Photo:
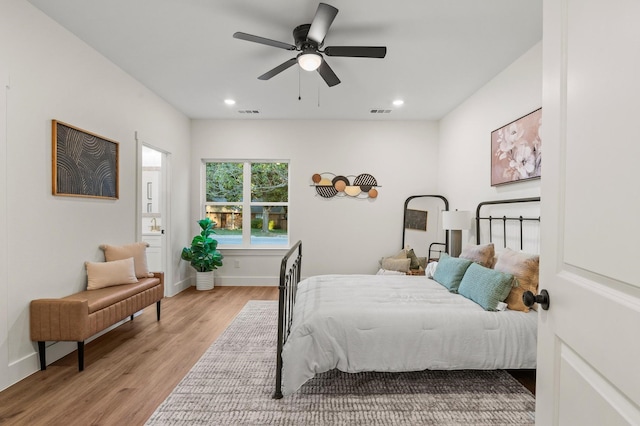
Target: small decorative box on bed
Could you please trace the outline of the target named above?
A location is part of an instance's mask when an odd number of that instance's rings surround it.
[[[490,231],[488,244],[467,247],[459,258],[441,255],[432,279],[427,276],[397,275],[326,275],[310,277],[300,282],[302,243],[296,243],[281,262],[279,327],[275,399],[295,392],[306,382],[317,374],[336,368],[345,372],[377,371],[382,372],[418,371],[428,369],[452,370],[459,369],[534,369],[536,365],[537,314],[522,303],[522,291],[536,291],[538,256],[507,249],[509,221],[520,221],[520,250],[522,250],[523,216],[481,217],[479,205],[476,221],[487,220],[491,229],[494,220],[503,221],[501,235],[503,246],[496,257]],[[538,199],[506,200],[510,204],[538,202]]]

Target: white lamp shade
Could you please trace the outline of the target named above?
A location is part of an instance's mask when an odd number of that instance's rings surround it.
[[[297,60],[301,68],[307,71],[313,71],[317,69],[321,64],[322,58],[319,54],[315,53],[305,53],[298,55]]]
[[[442,218],[442,225],[443,229],[448,230],[465,230],[470,229],[471,212],[467,211],[457,211],[443,211]]]

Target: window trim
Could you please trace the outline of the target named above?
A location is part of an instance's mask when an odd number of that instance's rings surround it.
[[[288,250],[290,239],[290,233],[289,220],[287,220],[287,236],[286,243],[282,245],[263,245],[251,244],[251,232],[244,232],[245,229],[251,229],[251,208],[255,206],[261,206],[265,205],[274,206],[286,206],[289,213],[291,193],[290,189],[291,163],[290,159],[221,159],[203,158],[201,161],[201,189],[200,193],[201,199],[200,208],[202,213],[206,210],[206,206],[224,206],[237,205],[242,207],[243,216],[242,217],[242,240],[241,244],[220,244],[218,247],[225,250],[226,252],[235,251],[239,252],[245,250],[271,251]],[[207,163],[243,163],[243,201],[239,202],[206,202],[207,183],[206,168]],[[288,187],[287,198],[288,202],[266,202],[262,201],[256,202],[251,201],[251,164],[256,163],[287,163],[287,183]],[[246,210],[250,214],[244,214]]]

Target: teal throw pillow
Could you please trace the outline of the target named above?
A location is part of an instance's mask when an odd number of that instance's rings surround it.
[[[469,260],[460,258],[451,257],[444,253],[439,260],[434,274],[433,279],[448,289],[451,293],[457,293],[459,285],[465,274],[465,272],[473,262]]]
[[[475,263],[473,263],[466,271],[459,286],[458,292],[463,296],[475,302],[488,311],[496,311],[498,304],[506,299],[510,292],[514,283],[514,279],[513,275],[487,268]]]

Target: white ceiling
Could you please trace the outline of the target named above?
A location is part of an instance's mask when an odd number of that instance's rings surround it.
[[[232,38],[234,32],[239,31],[293,44],[292,29],[298,25],[311,22],[319,2],[315,0],[28,0],[33,4],[189,117],[224,119],[383,119],[390,120],[439,119],[472,94],[542,38],[542,0],[325,0],[340,10],[325,39],[325,46],[388,46],[385,59],[331,57],[325,58],[343,83],[329,88],[317,73],[303,71],[296,65],[267,81],[257,80],[258,76],[295,56],[294,52]],[[406,103],[400,107],[392,106],[393,99],[403,99]],[[233,98],[238,102],[232,106],[224,105],[225,98]],[[371,114],[372,109],[392,110],[388,113]],[[240,110],[257,110],[258,114],[239,113]]]

